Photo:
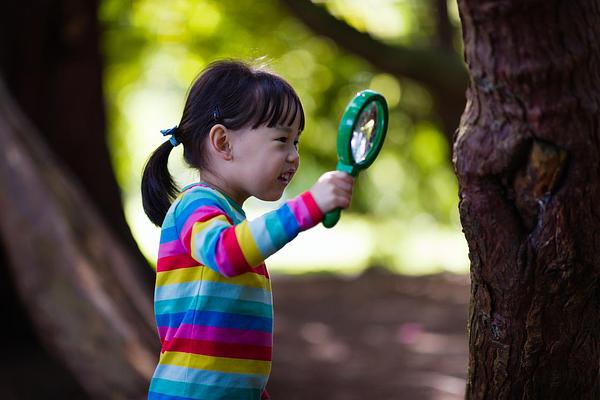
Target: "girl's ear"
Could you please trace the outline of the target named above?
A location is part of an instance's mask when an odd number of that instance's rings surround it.
[[[230,136],[231,132],[224,126],[220,124],[215,124],[211,129],[209,133],[209,146],[212,152],[219,157],[223,159],[228,161],[232,159],[232,151],[231,138]]]

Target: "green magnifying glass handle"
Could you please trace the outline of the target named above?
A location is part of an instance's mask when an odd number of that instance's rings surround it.
[[[342,209],[338,208],[325,214],[323,221],[323,225],[327,228],[331,228],[336,225],[340,218],[341,214],[341,210]]]
[[[326,228],[331,228],[336,225],[340,218],[342,209],[341,208],[337,208],[325,214],[324,218],[322,222]],[[358,170],[355,166],[351,166],[343,163],[339,161],[336,167],[336,170],[344,172],[354,177],[358,176]]]

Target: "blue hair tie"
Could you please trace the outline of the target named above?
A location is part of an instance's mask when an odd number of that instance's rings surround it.
[[[178,130],[178,126],[176,125],[172,128],[160,130],[163,136],[171,135],[170,139],[169,140],[173,147],[175,147],[181,143],[176,139],[175,134]]]
[[[213,116],[213,120],[215,123],[219,123],[222,122],[222,118],[219,107],[217,106],[214,107],[212,118]]]

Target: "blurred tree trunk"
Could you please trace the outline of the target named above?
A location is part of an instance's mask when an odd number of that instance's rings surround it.
[[[460,185],[460,216],[470,251],[472,285],[469,324],[470,356],[467,399],[600,399],[599,363],[600,359],[599,281],[600,277],[600,107],[600,1],[573,1],[499,0],[493,1],[459,0],[465,47],[465,55],[471,77],[466,106],[456,138],[454,162]]]
[[[151,299],[133,272],[135,264],[97,212],[87,196],[78,187],[74,178],[64,170],[11,99],[0,80],[0,208],[3,213],[0,223],[0,233],[16,288],[32,321],[37,335],[43,344],[57,355],[92,397],[100,399],[133,399],[145,397],[148,379],[152,373],[158,353],[158,341],[155,333]],[[37,393],[36,399],[45,393]]]
[[[99,30],[97,18],[98,0],[77,1],[73,0],[62,0],[50,2],[29,2],[11,0],[0,2],[0,69],[10,93],[30,120],[39,130],[41,137],[60,161],[76,178],[104,219],[110,222],[110,229],[121,239],[138,264],[134,272],[149,290],[153,290],[154,274],[139,250],[126,221],[121,202],[121,194],[112,167],[107,142],[102,77],[102,62],[99,46]]]
[[[11,366],[3,391],[17,398],[82,398],[81,385],[90,396],[103,399],[143,397],[151,367],[158,350],[151,308],[153,273],[136,245],[125,219],[121,203],[121,194],[114,175],[107,146],[96,1],[61,0],[50,2],[21,2],[12,0],[0,3],[0,69],[3,79],[0,101],[0,139],[3,148],[0,160],[1,264],[2,314],[9,316],[0,337],[14,349],[14,356],[7,361]],[[29,384],[31,371],[49,379],[38,379],[35,385]]]

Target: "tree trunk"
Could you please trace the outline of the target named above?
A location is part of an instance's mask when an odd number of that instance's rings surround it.
[[[154,325],[151,299],[134,273],[134,262],[100,217],[86,195],[74,184],[75,180],[61,166],[11,99],[0,79],[0,199],[0,237],[4,245],[15,286],[20,294],[40,340],[63,361],[93,399],[140,399],[146,397],[148,380],[153,371],[158,353],[158,340]],[[45,395],[37,392],[36,398]]]
[[[40,136],[61,162],[79,182],[105,221],[110,221],[110,229],[117,234],[137,263],[133,271],[151,294],[154,282],[154,273],[139,250],[126,221],[121,202],[121,193],[114,174],[107,142],[102,81],[102,59],[100,53],[100,32],[97,15],[98,0],[66,0],[29,2],[10,0],[0,2],[0,68],[9,91],[30,121],[38,128]]]
[[[600,399],[599,371],[600,351],[599,331],[600,225],[600,99],[600,1],[516,0],[458,0],[467,60],[471,78],[466,107],[456,136],[454,162],[460,185],[460,216],[470,252],[472,286],[469,322],[469,341],[470,353],[467,399]]]
[[[121,194],[114,175],[107,146],[97,12],[98,1],[59,0],[50,2],[13,1],[0,2],[0,71],[10,95],[3,86],[0,100],[3,144],[11,146],[2,149],[0,172],[7,174],[0,181],[2,241],[0,255],[0,277],[5,301],[0,306],[7,326],[0,334],[0,339],[11,344],[12,351],[5,354],[10,370],[3,374],[6,384],[2,385],[9,398],[46,398],[55,397],[82,398],[81,386],[94,398],[142,397],[157,344],[150,303],[154,274],[138,248],[125,219],[121,203]],[[38,180],[25,179],[16,165],[22,164]],[[62,196],[72,195],[72,189],[82,198],[64,200]],[[36,371],[41,371],[35,385],[29,384]],[[45,216],[41,222],[29,215]],[[10,117],[19,114],[19,108],[27,117]],[[31,121],[35,127],[24,124],[25,120]]]

